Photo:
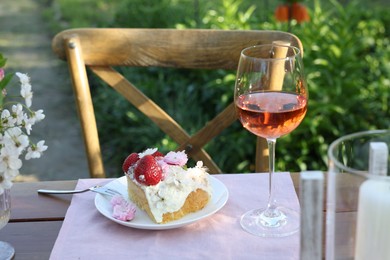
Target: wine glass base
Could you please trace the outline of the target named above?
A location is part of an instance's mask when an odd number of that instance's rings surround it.
[[[8,260],[13,259],[15,252],[14,248],[9,244],[10,243],[0,241],[0,259]]]
[[[241,218],[240,223],[243,229],[249,233],[257,236],[264,237],[283,237],[291,235],[296,233],[299,231],[300,223],[300,214],[296,211],[288,208],[282,207],[278,207],[273,216],[267,216],[265,208],[261,209],[256,209],[246,212]]]

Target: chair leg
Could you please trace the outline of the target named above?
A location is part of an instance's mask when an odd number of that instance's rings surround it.
[[[256,152],[256,163],[255,168],[256,166],[256,172],[268,172],[269,170],[269,155],[268,146],[267,142],[265,138],[258,137],[257,139]]]
[[[71,74],[78,112],[80,118],[88,161],[90,176],[94,178],[105,178],[105,174],[100,146],[96,124],[96,122],[91,95],[86,72],[85,64],[82,58],[82,52],[79,40],[77,37],[70,37],[64,41],[66,53],[68,57]]]

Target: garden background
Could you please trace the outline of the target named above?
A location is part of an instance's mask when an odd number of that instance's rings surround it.
[[[349,1],[325,0],[301,1],[309,10],[310,22],[298,23],[294,20],[289,24],[275,21],[274,10],[284,1],[256,0],[110,0],[40,0],[46,7],[43,13],[53,35],[63,29],[78,27],[176,28],[238,29],[243,30],[276,30],[289,31],[301,38],[304,48],[304,60],[310,96],[308,112],[302,124],[290,134],[278,139],[276,151],[276,169],[282,171],[327,170],[327,149],[332,141],[345,134],[372,129],[390,129],[390,46],[389,42],[390,28],[390,9],[385,1],[369,1],[359,0]],[[164,69],[132,69],[125,70],[127,77],[152,97],[158,97],[158,104],[168,111],[175,119],[184,124],[186,130],[191,133],[196,130],[215,113],[232,101],[235,76],[235,71],[195,71]],[[121,175],[121,163],[128,153],[155,146],[164,151],[175,149],[176,145],[147,119],[111,89],[94,79],[92,89],[107,175],[113,177]],[[229,173],[254,172],[255,137],[242,128],[238,121],[212,142],[206,149],[214,158],[223,171]]]

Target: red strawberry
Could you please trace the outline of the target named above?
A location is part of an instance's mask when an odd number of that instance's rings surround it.
[[[153,153],[152,156],[155,157],[164,157],[164,154],[160,153],[162,152],[157,151]]]
[[[139,159],[139,157],[137,153],[131,153],[124,161],[122,166],[122,170],[126,173],[130,167],[136,163]]]
[[[161,181],[162,177],[162,169],[152,155],[146,155],[139,160],[135,167],[134,172],[134,176],[137,181],[142,184],[149,185],[155,185],[159,183]]]

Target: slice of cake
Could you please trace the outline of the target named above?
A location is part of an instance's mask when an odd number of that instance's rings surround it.
[[[186,164],[188,159],[185,152],[170,152],[165,156],[155,149],[148,149],[142,153],[133,153],[128,156],[124,162],[123,167],[127,180],[129,198],[140,208],[146,211],[153,221],[160,224],[179,219],[190,213],[196,212],[204,208],[210,200],[212,191],[209,183],[207,171],[202,162],[198,162],[194,168],[187,168]]]

